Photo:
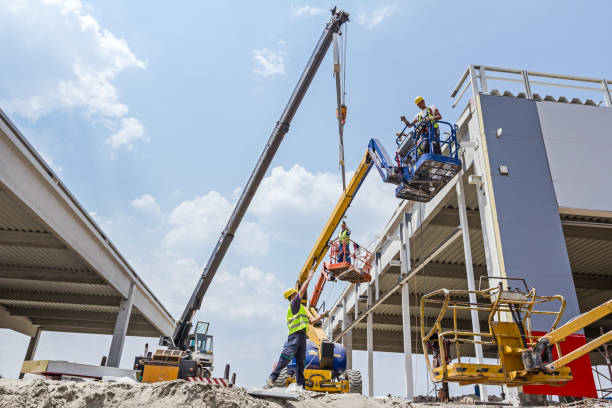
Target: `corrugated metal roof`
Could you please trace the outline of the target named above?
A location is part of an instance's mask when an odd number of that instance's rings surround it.
[[[0,188],[0,229],[7,229],[40,232],[47,232],[44,227],[40,222],[21,206],[19,205],[9,192]]]
[[[92,305],[86,304],[54,303],[56,302],[42,302],[23,300],[10,300],[0,299],[0,304],[9,308],[14,307],[20,307],[36,309],[66,311],[102,312],[118,313],[119,306]]]
[[[566,244],[571,265],[573,272],[595,276],[612,276],[612,240],[607,241],[601,240],[596,240],[580,238],[566,238]]]
[[[29,292],[39,292],[62,293],[78,294],[100,296],[117,296],[117,292],[107,285],[103,284],[94,284],[67,282],[40,281],[32,280],[10,279],[0,278],[0,288],[12,290],[17,290]]]
[[[8,244],[0,242],[0,269],[11,270],[0,278],[0,304],[10,311],[18,308],[21,314],[32,309],[32,317],[36,310],[56,311],[59,317],[65,311],[86,312],[104,312],[116,314],[121,298],[116,290],[105,284],[99,284],[100,280],[78,254],[70,249],[46,248],[33,245],[23,246],[13,243]],[[19,232],[37,232],[51,235],[42,222],[7,191],[0,189],[0,231]],[[19,268],[33,268],[40,274],[44,274],[46,270],[53,270],[47,273],[66,271],[77,273],[81,270],[84,278],[82,283],[68,281],[21,279]],[[106,322],[103,328],[75,327],[73,331],[112,334],[112,330]],[[59,297],[71,295],[73,300],[77,296],[83,296],[83,300],[78,303],[53,302]],[[143,333],[157,333],[157,329],[151,324],[145,325]],[[86,283],[89,276],[94,276],[97,283]],[[142,314],[134,306],[132,313],[136,315]],[[44,321],[44,318],[36,318],[36,321]]]
[[[40,248],[28,247],[8,246],[0,245],[0,265],[45,268],[70,269],[74,270],[83,269],[87,269],[87,265],[77,256],[71,250],[61,249]]]

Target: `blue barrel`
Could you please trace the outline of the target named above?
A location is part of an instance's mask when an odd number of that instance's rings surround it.
[[[334,348],[333,369],[334,374],[339,375],[343,373],[346,369],[346,352],[344,347],[339,343],[334,343]],[[312,369],[320,369],[319,351],[314,342],[313,342],[307,338],[305,368]],[[288,370],[291,374],[295,373],[295,360],[294,358],[288,366]]]

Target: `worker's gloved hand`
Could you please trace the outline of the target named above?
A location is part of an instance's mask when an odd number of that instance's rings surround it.
[[[322,318],[328,318],[329,316],[329,311],[326,311],[319,316]]]
[[[407,122],[407,118],[404,116],[402,116],[401,115],[400,120],[405,123]]]

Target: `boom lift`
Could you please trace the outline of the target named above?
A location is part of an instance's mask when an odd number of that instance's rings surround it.
[[[335,393],[343,393],[350,392],[361,393],[362,383],[359,371],[346,370],[346,355],[343,346],[328,339],[320,324],[316,325],[309,325],[307,333],[306,368],[304,372],[307,390]],[[343,192],[317,240],[306,261],[299,273],[296,285],[298,289],[305,281],[311,268],[316,270],[327,253],[330,246],[332,235],[336,229],[366,177],[372,165],[370,154],[366,152],[355,173]],[[316,306],[326,280],[331,280],[329,275],[326,271],[322,271],[315,286],[314,292],[306,309],[309,318],[313,319],[319,316]],[[290,364],[287,369],[283,370],[275,382],[275,386],[285,386],[296,380],[290,374],[294,364]],[[366,273],[369,281],[369,261],[359,264],[359,261],[353,262],[358,267],[345,265],[345,269],[341,273],[349,271]],[[332,259],[330,264],[339,264]]]
[[[347,12],[334,7],[331,19],[327,24],[286,106],[269,139],[206,265],[181,317],[178,321],[172,336],[161,336],[160,346],[166,346],[167,350],[158,350],[151,356],[136,357],[135,367],[142,370],[142,378],[148,381],[161,381],[187,378],[202,375],[207,368],[202,360],[193,357],[198,355],[197,344],[200,334],[197,329],[202,326],[198,322],[195,332],[191,333],[192,321],[195,314],[200,308],[205,294],[226,252],[243,217],[283,139],[298,108],[332,42],[333,36],[350,17]]]
[[[501,284],[496,287],[478,291],[440,289],[422,297],[420,308],[421,321],[420,326],[423,349],[431,379],[435,382],[457,382],[461,385],[474,384],[483,384],[517,386],[530,385],[563,385],[572,379],[571,369],[567,365],[605,343],[612,341],[612,330],[564,356],[559,345],[565,338],[604,317],[612,312],[612,299],[558,327],[566,303],[562,296],[538,296],[535,289],[522,291],[505,289]],[[497,348],[499,364],[475,364],[462,361],[460,344],[475,343]],[[488,330],[478,334],[458,327],[458,316],[468,316],[473,309],[488,317]],[[545,315],[554,320],[546,335],[537,336],[532,333],[532,316]],[[426,329],[426,306],[439,307],[439,312],[430,330]],[[477,295],[477,303],[469,303],[469,294]],[[553,359],[552,346],[556,348],[558,359]],[[453,344],[456,362],[452,358]],[[429,352],[433,352],[433,362],[429,357]]]
[[[396,197],[420,201],[429,201],[461,168],[461,162],[458,157],[458,145],[456,137],[457,126],[441,121],[436,123],[447,125],[451,130],[446,140],[440,140],[436,135],[432,123],[424,122],[416,125],[425,129],[418,140],[414,135],[397,139],[398,151],[396,155],[397,166],[393,165],[386,151],[379,140],[371,139],[365,154],[333,210],[299,274],[296,286],[300,287],[306,279],[311,268],[317,270],[331,245],[332,251],[330,262],[326,263],[315,285],[313,293],[306,309],[310,319],[314,319],[319,315],[316,307],[326,281],[338,279],[357,283],[370,281],[370,255],[364,248],[362,256],[352,265],[337,263],[337,243],[330,241],[333,234],[373,165],[375,165],[384,181],[398,185]],[[307,361],[308,368],[304,372],[307,380],[306,388],[310,390],[330,392],[361,392],[361,377],[358,371],[346,370],[344,348],[339,344],[330,341],[320,326],[312,326],[308,328]],[[283,386],[295,380],[285,372],[277,379],[276,386]],[[445,151],[434,149],[437,143],[445,147]],[[316,356],[315,360],[308,361],[309,356]]]

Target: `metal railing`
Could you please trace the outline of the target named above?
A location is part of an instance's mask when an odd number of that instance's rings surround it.
[[[591,78],[569,75],[563,75],[524,70],[511,69],[479,65],[469,65],[464,72],[450,96],[454,99],[452,107],[455,108],[468,89],[471,88],[473,96],[480,92],[489,94],[488,80],[497,80],[510,82],[521,83],[523,88],[524,96],[528,99],[533,99],[532,85],[539,85],[599,92],[603,94],[603,99],[607,107],[612,107],[612,97],[610,91],[612,87],[612,80],[597,78]],[[507,77],[501,76],[491,75],[491,73],[511,74]],[[589,84],[597,84],[600,86],[595,87]],[[550,79],[544,82],[542,78]]]

